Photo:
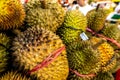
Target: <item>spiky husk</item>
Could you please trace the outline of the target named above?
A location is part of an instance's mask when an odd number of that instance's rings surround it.
[[[103,33],[106,37],[116,40],[119,44],[120,42],[120,37],[119,33],[120,35],[120,31],[118,27],[118,24],[115,24],[107,23],[103,29],[102,31],[101,29],[102,35]],[[116,45],[110,42],[108,43],[115,49],[119,49]]]
[[[9,54],[7,50],[10,46],[10,40],[5,34],[1,33],[0,34],[0,74],[5,71],[7,70],[7,63],[8,65],[7,60],[9,59],[8,54]]]
[[[82,39],[80,37],[80,33],[81,33],[86,30],[87,24],[86,18],[85,17],[80,11],[76,10],[71,10],[73,11],[67,11],[63,25],[63,27],[62,25],[59,29],[58,27],[57,33],[61,38],[66,45],[70,45],[68,44],[75,41],[75,40]]]
[[[0,7],[1,5],[0,10],[0,30],[4,30],[13,29],[18,27],[22,25],[25,17],[25,14],[23,6],[20,1],[16,0],[0,0]]]
[[[102,8],[98,9],[97,12],[95,9],[88,12],[86,16],[87,16],[87,22],[88,20],[87,26],[93,30],[97,32],[101,30],[104,26],[106,18],[108,14],[108,11],[105,9],[100,9]]]
[[[112,24],[109,23],[105,24],[104,28],[100,31],[107,37],[117,40],[119,37],[120,31],[117,24]]]
[[[40,63],[45,59],[54,51],[63,46],[65,45],[63,44],[61,39],[58,36],[51,32],[47,30],[43,29],[38,26],[33,26],[35,27],[29,28],[24,32],[20,34],[14,39],[13,44],[13,48],[11,49],[15,52],[11,55],[15,56],[14,63],[13,62],[13,67],[14,67],[25,70],[30,70],[34,68],[34,67]],[[53,80],[65,80],[67,78],[68,74],[68,64],[67,57],[65,49],[53,62],[46,67],[43,68],[39,70],[32,73],[30,74],[34,76],[34,75],[38,77],[36,78],[43,80],[41,79],[48,80],[46,79]]]
[[[59,28],[62,24],[64,20],[64,16],[65,14],[64,10],[60,4],[58,3],[47,3],[43,6],[45,6],[43,9],[42,5],[43,5],[40,0],[39,2],[38,0],[36,1],[32,1],[28,2],[28,4],[26,6],[26,14],[27,14],[26,18],[25,22],[26,21],[28,26],[39,25],[41,26],[39,27],[43,27],[54,32],[56,32],[57,28]]]
[[[85,16],[78,10],[70,10],[69,12],[68,10],[65,16],[64,23],[63,22],[65,28],[66,27],[71,27],[76,29],[80,29],[81,31],[85,31],[87,26],[87,21]]]
[[[31,79],[24,77],[26,76],[23,76],[19,73],[11,71],[12,72],[8,72],[1,77],[0,80],[29,80]]]
[[[99,72],[101,65],[100,60],[99,56],[100,57],[98,52],[91,47],[91,43],[88,41],[79,41],[81,42],[76,42],[70,43],[72,44],[68,46],[67,49],[68,54],[66,55],[68,55],[69,67],[72,69],[77,71],[78,73],[83,74],[94,74],[98,72]],[[71,72],[70,71],[68,78],[68,80],[82,80],[87,79],[87,80],[91,78],[93,77],[88,77],[90,76],[84,78],[80,77],[75,74]]]
[[[6,47],[4,48],[9,48],[10,44],[10,39],[6,34],[2,33],[0,33],[0,45]]]
[[[66,45],[68,45],[72,42],[76,41],[77,40],[81,40],[80,35],[81,31],[79,30],[75,30],[71,28],[61,27],[59,29],[58,27],[57,33]]]
[[[5,50],[7,49],[1,46],[0,47],[0,74],[3,74],[1,73],[7,70],[7,65],[8,63],[7,62],[9,57],[8,56],[8,52]]]
[[[100,55],[101,61],[102,64],[100,65],[102,66],[101,69],[103,72],[111,70],[116,64],[116,58],[115,60],[114,57],[115,53],[113,47],[105,41],[100,38],[94,37],[92,39],[91,37],[91,42],[93,46],[94,49],[97,49]],[[110,59],[112,59],[113,57],[113,60]]]
[[[111,72],[107,72],[103,73],[101,72],[93,79],[91,80],[114,80],[114,78]]]

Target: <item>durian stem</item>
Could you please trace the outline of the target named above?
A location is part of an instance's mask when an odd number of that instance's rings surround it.
[[[28,72],[28,74],[32,74],[31,73],[41,69],[47,66],[57,58],[60,54],[60,52],[61,54],[64,49],[65,51],[65,46],[62,47],[54,51],[44,60],[39,64],[33,68],[33,69]]]
[[[70,69],[70,71],[74,73],[78,76],[83,78],[88,77],[93,77],[97,75],[95,74],[81,74],[74,70]]]
[[[46,0],[40,0],[41,4],[41,7],[44,9],[48,8],[46,6]]]
[[[101,34],[99,34],[95,32],[89,28],[87,28],[87,31],[91,33],[92,33],[92,34],[105,39],[111,42],[117,46],[119,49],[120,47],[120,43],[119,43],[115,40],[107,37]]]
[[[100,4],[98,4],[96,8],[96,10],[97,12],[100,6]]]

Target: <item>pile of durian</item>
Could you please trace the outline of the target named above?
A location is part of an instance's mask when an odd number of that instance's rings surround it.
[[[57,2],[53,0],[29,0],[27,3],[23,4],[18,0],[0,0],[0,80],[114,80],[115,78],[113,74],[120,68],[120,31],[118,27],[118,24],[106,22],[106,18],[109,14],[109,10],[102,9],[97,7],[95,10],[91,10],[85,17],[81,12],[77,10],[64,11],[64,8]]]

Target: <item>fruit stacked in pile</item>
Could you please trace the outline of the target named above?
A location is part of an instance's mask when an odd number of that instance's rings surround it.
[[[115,73],[120,67],[119,61],[120,59],[120,45],[119,47],[120,41],[120,31],[116,24],[109,23],[105,21],[109,11],[99,8],[92,10],[85,16],[78,10],[64,11],[63,7],[59,3],[52,0],[30,0],[24,5],[18,0],[0,0],[0,80],[57,80],[114,80],[112,73]]]

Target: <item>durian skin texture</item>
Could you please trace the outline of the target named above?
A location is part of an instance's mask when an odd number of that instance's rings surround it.
[[[8,54],[9,54],[4,47],[0,46],[0,74],[5,71],[6,71],[7,67],[7,66],[8,62],[7,64],[8,58]]]
[[[106,36],[107,37],[117,40],[118,40],[120,32],[120,31],[117,24],[114,24],[108,23],[106,24],[105,25],[105,26],[102,30],[102,34]]]
[[[5,30],[12,29],[20,27],[23,23],[25,17],[25,13],[24,8],[20,1],[18,0],[0,0],[0,30]]]
[[[62,41],[58,36],[51,32],[47,30],[43,29],[38,26],[34,26],[34,27],[28,29],[24,32],[16,37],[13,42],[13,46],[12,50],[14,51],[13,56],[16,57],[13,64],[14,64],[13,66],[17,68],[18,67],[19,69],[28,70],[28,71],[32,69],[37,65],[43,61],[45,59],[54,51],[60,48],[65,45],[62,42]],[[31,73],[31,75],[36,76],[37,76],[38,80],[40,79],[41,80],[65,80],[67,78],[69,69],[68,68],[68,64],[67,57],[65,49],[52,63],[45,67],[37,71]],[[18,63],[20,64],[17,64]]]
[[[65,17],[63,25],[59,28],[58,27],[57,33],[61,38],[66,45],[69,45],[70,43],[76,41],[74,40],[82,39],[80,37],[80,33],[81,33],[86,30],[87,25],[87,21],[86,18],[80,11],[76,10],[70,10],[72,11],[67,11]]]
[[[70,43],[72,44],[68,46],[67,49],[68,54],[67,54],[68,56],[69,66],[72,70],[76,70],[78,73],[83,74],[94,74],[98,72],[99,72],[100,66],[101,68],[100,64],[101,65],[99,56],[100,56],[98,52],[96,50],[92,49],[91,45],[90,47],[90,42],[88,41],[83,41],[81,42],[80,41],[76,42]],[[93,77],[83,77],[85,78],[77,76],[75,73],[73,73],[70,71],[68,78],[68,80],[88,80],[92,78]]]
[[[103,73],[101,72],[93,79],[91,80],[115,80],[111,72],[107,72]]]
[[[64,27],[72,27],[76,29],[80,29],[81,31],[85,31],[87,26],[87,20],[85,16],[78,10],[69,10],[71,11],[67,11],[65,17],[63,25],[64,23]]]
[[[54,3],[51,2],[47,0],[44,0],[46,4],[44,5],[47,7],[43,8],[43,6],[42,8],[41,1],[37,0],[33,0],[29,1],[26,5],[26,9],[25,7],[26,11],[26,15],[27,13],[25,21],[26,22],[28,26],[40,25],[40,27],[43,27],[54,32],[56,32],[57,28],[59,28],[62,24],[64,22],[64,18],[65,14],[64,10],[60,4],[56,2]]]
[[[24,77],[26,76],[23,76],[19,73],[12,71],[10,72],[8,72],[1,77],[0,76],[0,80],[29,80],[31,79]]]
[[[86,16],[87,18],[88,23],[87,24],[88,27],[97,32],[99,32],[101,29],[102,31],[102,29],[104,26],[106,18],[108,14],[108,11],[105,9],[100,9],[102,8],[98,9],[97,12],[95,9],[88,12]]]
[[[90,39],[92,44],[95,48],[96,49],[97,49],[100,55],[100,60],[102,64],[101,65],[101,70],[102,72],[106,72],[109,71],[115,67],[116,63],[115,55],[114,48],[108,43],[100,38],[94,37],[93,37]]]
[[[5,34],[4,33],[0,33],[0,74],[5,71],[7,70],[7,65],[8,63],[7,62],[9,58],[8,55],[9,54],[7,50],[10,46],[9,41],[10,43],[10,41],[9,37]]]

